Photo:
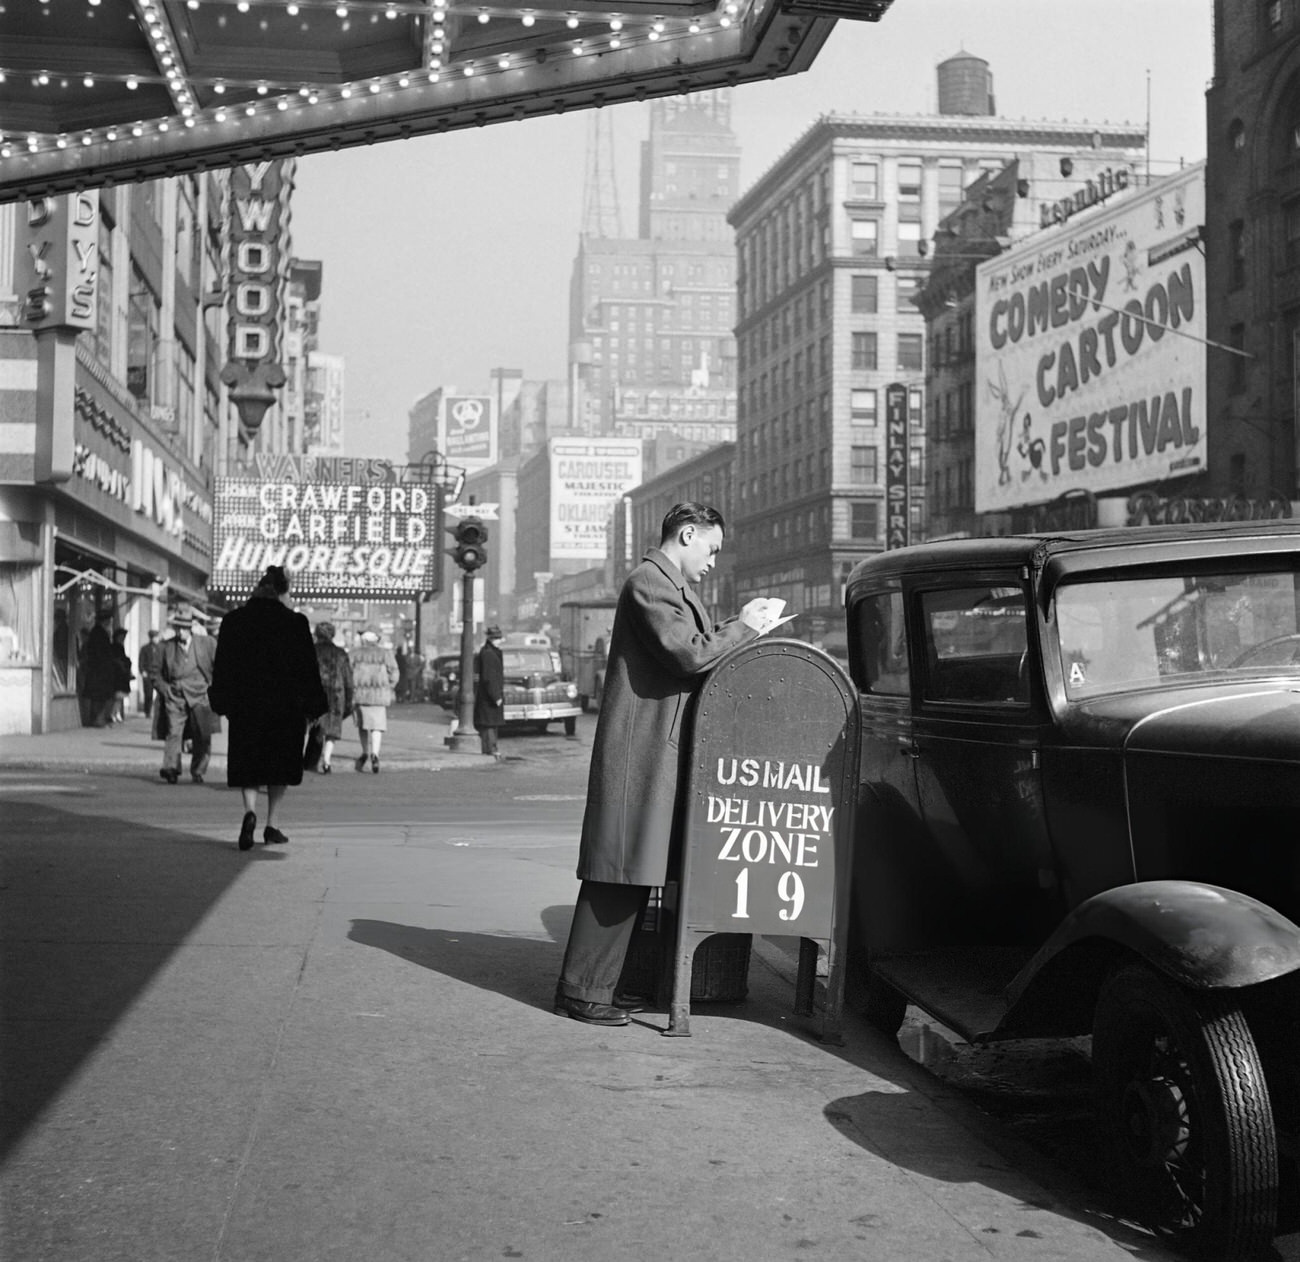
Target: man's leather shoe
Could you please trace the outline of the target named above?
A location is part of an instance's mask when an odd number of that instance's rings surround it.
[[[203,775],[196,773],[192,773],[191,778],[193,783],[198,784],[204,784],[204,779]]]
[[[554,1010],[557,1015],[567,1016],[582,1022],[602,1026],[619,1026],[628,1024],[630,1020],[629,1012],[610,1004],[604,1004],[574,999],[563,995],[556,995]]]
[[[179,777],[179,772],[166,768],[162,768],[159,773],[161,778],[169,784],[174,785],[178,783]]]

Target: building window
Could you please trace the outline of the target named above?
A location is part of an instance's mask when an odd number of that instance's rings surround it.
[[[898,370],[906,372],[919,372],[923,370],[923,334],[901,333],[898,335],[897,354]]]
[[[856,274],[851,277],[851,312],[858,314],[875,314],[878,309],[878,278],[873,275]]]
[[[897,297],[896,302],[898,310],[903,313],[914,314],[913,308],[923,288],[922,277],[915,275],[900,275],[897,284]]]
[[[877,335],[873,332],[851,332],[851,368],[855,370],[876,370],[878,361],[877,348]]]
[[[874,220],[866,220],[854,219],[851,224],[852,253],[856,256],[865,257],[875,257],[878,252],[878,223]]]
[[[1240,393],[1246,389],[1246,359],[1243,353],[1230,353],[1229,388],[1231,393]],[[1229,331],[1229,345],[1234,351],[1245,352],[1245,324],[1233,324]]]
[[[850,404],[851,418],[855,423],[862,424],[875,425],[878,419],[877,406],[877,390],[869,388],[850,390]]]
[[[1229,285],[1233,290],[1244,286],[1246,268],[1244,242],[1245,238],[1244,223],[1241,219],[1229,223]]]
[[[916,221],[900,221],[898,225],[898,251],[901,256],[919,256],[926,252],[923,246],[922,228],[920,223]]]
[[[962,199],[964,170],[961,165],[949,164],[940,166],[938,172],[938,196],[940,216],[946,215],[960,204]]]
[[[878,165],[874,162],[856,161],[851,164],[851,197],[856,199],[879,200]]]
[[[855,485],[875,485],[878,479],[877,466],[877,448],[873,446],[855,446],[850,447],[850,482]]]
[[[909,423],[912,427],[919,429],[923,426],[924,410],[924,390],[920,387],[910,387],[908,393],[908,401]]]
[[[920,161],[899,162],[898,169],[898,198],[900,202],[919,202],[921,198],[921,174],[922,170]]]
[[[850,537],[856,540],[873,540],[878,538],[879,505],[876,501],[850,501]]]
[[[1245,147],[1245,126],[1241,119],[1234,119],[1228,130],[1228,144],[1231,151],[1243,151]]]

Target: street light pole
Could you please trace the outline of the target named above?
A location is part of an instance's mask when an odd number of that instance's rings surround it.
[[[474,630],[473,615],[474,573],[466,570],[462,575],[462,618],[459,683],[457,704],[458,718],[456,730],[445,742],[452,753],[481,753],[481,743],[473,722],[474,700],[473,660],[474,656]]]

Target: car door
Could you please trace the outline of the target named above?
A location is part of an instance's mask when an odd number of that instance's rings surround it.
[[[855,598],[848,612],[848,651],[850,671],[859,692],[861,734],[860,801],[854,862],[854,914],[865,943],[875,954],[906,950],[926,940],[925,914],[927,881],[921,840],[924,831],[913,758],[912,673],[909,634],[901,583],[896,579]]]
[[[1016,572],[966,572],[917,580],[907,593],[914,639],[915,699],[911,752],[924,831],[925,859],[932,874],[933,911],[951,944],[1009,945],[1039,943],[1061,912],[1060,886],[1047,833],[1041,786],[1040,743],[1047,717],[1041,684],[1037,678],[1037,641],[1027,586]]]

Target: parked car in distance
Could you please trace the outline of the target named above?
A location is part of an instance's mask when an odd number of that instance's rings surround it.
[[[580,708],[585,711],[594,706],[599,708],[608,657],[608,650],[617,603],[615,599],[595,599],[565,602],[560,607],[559,616],[561,632],[560,653],[565,674],[576,683]]]
[[[549,648],[538,646],[507,646],[502,647],[504,687],[504,726],[509,727],[533,726],[544,732],[549,722],[562,721],[566,735],[575,736],[577,718],[581,711],[577,701],[577,687],[573,682],[564,678]]]
[[[850,995],[878,1025],[896,1033],[909,1000],[970,1041],[1090,1035],[1102,1167],[1114,1177],[1123,1208],[1181,1248],[1220,1260],[1256,1256],[1300,1202],[1300,599],[1300,522],[1286,521],[1121,529],[941,542],[884,552],[857,565],[845,589],[849,661],[861,700],[862,774],[850,911]]]
[[[429,699],[447,710],[453,711],[457,708],[460,670],[460,653],[440,655],[434,658],[426,669],[429,679]]]

